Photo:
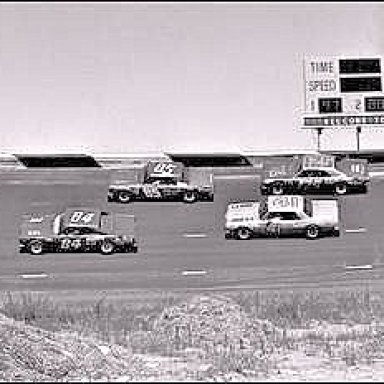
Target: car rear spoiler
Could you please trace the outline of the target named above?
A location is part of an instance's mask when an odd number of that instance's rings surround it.
[[[335,223],[339,223],[339,214],[338,201],[335,199],[330,199],[326,200],[312,200],[312,216],[318,220],[330,222]]]

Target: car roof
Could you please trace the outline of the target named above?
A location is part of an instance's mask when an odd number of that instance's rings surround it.
[[[62,222],[64,227],[79,227],[100,228],[100,218],[103,211],[100,209],[92,207],[84,207],[69,207],[65,209],[63,213]],[[80,217],[91,214],[86,221],[78,220],[73,221],[72,219],[76,212],[81,212]]]

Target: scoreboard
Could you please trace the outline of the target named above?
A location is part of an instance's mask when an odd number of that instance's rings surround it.
[[[305,104],[304,127],[347,127],[384,125],[383,61],[381,57],[306,57],[304,61],[305,87]]]

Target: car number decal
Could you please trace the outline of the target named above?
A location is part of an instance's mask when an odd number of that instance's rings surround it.
[[[67,250],[70,249],[77,249],[81,248],[82,244],[81,243],[81,239],[78,239],[62,238],[60,244],[61,249]]]
[[[88,213],[83,211],[75,211],[71,216],[69,221],[72,223],[80,223],[89,224],[93,219],[95,215],[95,213],[89,212]]]
[[[156,198],[161,197],[161,194],[157,186],[156,185],[148,184],[147,185],[143,185],[143,192],[146,197],[151,198]]]
[[[178,167],[174,164],[170,163],[157,163],[154,167],[152,172],[158,176],[173,176],[174,174],[174,170]]]
[[[351,163],[350,166],[350,171],[355,174],[359,174],[364,175],[365,173],[365,168],[364,164],[360,163]]]

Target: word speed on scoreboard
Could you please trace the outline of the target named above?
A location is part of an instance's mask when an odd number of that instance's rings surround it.
[[[358,58],[334,57],[306,57],[304,61],[305,87],[305,108],[304,125],[309,127],[318,126],[345,126],[368,125],[384,125],[383,63],[382,57],[362,57]]]

